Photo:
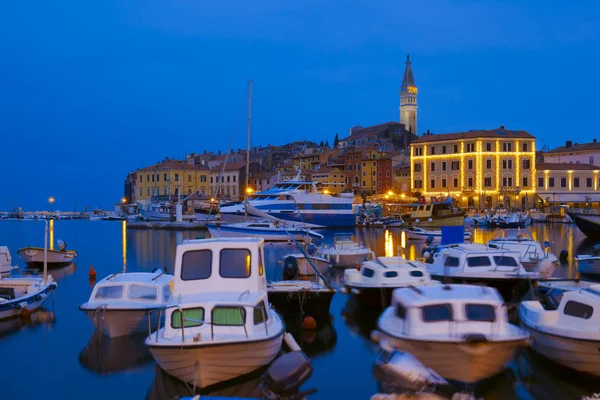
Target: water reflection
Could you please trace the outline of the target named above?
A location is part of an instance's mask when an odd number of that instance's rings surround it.
[[[527,394],[536,399],[580,399],[586,396],[591,396],[599,390],[598,380],[582,375],[542,358],[529,349],[523,349],[519,353],[514,363],[514,368],[524,390]]]
[[[215,386],[206,390],[198,390],[194,392],[192,387],[166,373],[159,366],[154,367],[155,377],[151,387],[146,397],[147,400],[169,400],[178,399],[184,396],[192,396],[196,394],[211,396],[217,396],[241,398],[261,398],[262,393],[259,387],[262,373],[266,370],[266,367],[248,376],[230,381],[223,387],[224,385]]]
[[[153,358],[144,342],[145,335],[129,336],[124,336],[111,338],[94,331],[86,347],[79,355],[79,362],[87,369],[103,375],[121,371],[130,370],[152,362]]]
[[[376,324],[381,311],[365,308],[360,305],[355,296],[347,296],[347,300],[341,314],[349,329],[353,332],[367,339],[370,344],[371,342],[371,332],[376,328]],[[376,346],[373,342],[374,348]]]
[[[298,318],[293,318],[285,319],[286,331],[290,333],[305,353],[310,357],[322,356],[333,351],[337,342],[337,335],[333,323],[333,316],[330,314],[330,319],[325,323],[319,323],[316,330],[307,330],[302,328],[302,321]]]
[[[122,247],[121,251],[122,255],[122,272],[124,273],[126,272],[127,264],[127,221],[123,219],[122,224],[121,230],[122,238]]]
[[[16,317],[0,320],[0,341],[5,338],[13,334],[34,330],[41,328],[48,330],[55,322],[55,315],[53,311],[50,311],[44,308],[40,308],[28,317]]]
[[[50,219],[49,222],[49,249],[52,250],[54,249],[54,219]]]

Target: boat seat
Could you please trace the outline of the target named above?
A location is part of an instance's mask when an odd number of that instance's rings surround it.
[[[14,288],[13,288],[7,287],[9,288],[0,288],[0,298],[6,299],[7,300],[11,300],[15,299],[15,293]]]

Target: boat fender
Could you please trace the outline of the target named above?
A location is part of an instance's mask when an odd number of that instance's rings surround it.
[[[351,292],[352,294],[356,295],[360,295],[360,293],[361,293],[359,289],[353,288],[352,287]]]
[[[94,268],[93,265],[90,265],[89,274],[89,278],[92,279],[96,280],[97,273]]]
[[[346,287],[342,287],[341,289],[340,287],[340,292],[343,294],[348,294],[348,291]]]
[[[430,217],[428,220],[429,223],[432,223],[433,221],[432,217],[431,219]]]
[[[314,330],[317,328],[317,324],[314,318],[310,316],[306,316],[303,320],[302,324],[302,328],[308,330]]]
[[[381,349],[386,351],[389,352],[393,352],[394,350],[394,348],[388,340],[384,338],[380,338],[379,343]]]
[[[340,256],[339,253],[336,257],[336,264],[340,265],[339,264],[340,260]]]
[[[421,222],[419,218],[418,218],[417,219],[416,218],[414,222],[416,223],[414,224],[419,224]]]
[[[301,349],[293,337],[290,333],[286,332],[283,339],[285,343],[291,351],[301,351]]]
[[[381,339],[381,332],[377,330],[372,330],[370,336],[372,341],[378,344]]]
[[[488,341],[487,337],[485,335],[478,333],[470,333],[464,335],[463,338],[466,344],[474,344],[487,343]]]
[[[563,250],[560,252],[559,259],[561,263],[566,263],[568,259],[568,252],[567,250]]]

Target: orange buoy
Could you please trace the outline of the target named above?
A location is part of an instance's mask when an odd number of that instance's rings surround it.
[[[21,317],[24,318],[30,318],[32,313],[32,311],[26,308],[23,308],[21,311]]]
[[[314,318],[310,316],[306,316],[303,321],[302,325],[303,329],[311,330],[315,330],[317,326],[316,322]]]
[[[89,274],[90,279],[94,279],[95,281],[97,274],[93,266],[94,265],[90,265]]]

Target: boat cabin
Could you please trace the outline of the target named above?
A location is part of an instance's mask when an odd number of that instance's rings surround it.
[[[487,246],[479,244],[461,244],[457,245],[452,245],[444,248],[434,255],[434,261],[428,268],[429,273],[440,275],[453,275],[457,274],[468,275],[476,275],[482,273],[508,273],[520,275],[527,273],[520,261],[520,253],[516,252],[488,248]]]
[[[600,324],[600,284],[591,284],[579,289],[571,290],[565,287],[555,287],[546,293],[544,301],[531,301],[523,302],[521,306],[521,312],[533,326],[543,326],[545,330],[550,331],[554,327],[564,329],[568,327],[569,333],[576,337],[584,337],[588,333],[597,335]]]
[[[357,246],[358,245],[354,240],[354,234],[350,233],[336,233],[334,236],[334,247],[337,249],[351,249]]]
[[[425,221],[429,218],[435,219],[446,218],[455,215],[465,215],[464,211],[456,207],[451,203],[447,203],[439,203],[423,204],[413,205],[411,211],[410,218],[415,219],[419,219]]]
[[[431,284],[431,278],[425,267],[417,262],[408,260],[402,257],[378,257],[377,260],[366,261],[361,266],[359,271],[352,269],[346,270],[344,278],[346,284],[354,286],[383,287],[416,286]]]
[[[88,308],[110,305],[111,306],[130,306],[136,304],[147,308],[149,303],[154,303],[157,308],[163,306],[171,296],[170,283],[173,277],[161,270],[158,270],[154,273],[140,272],[136,273],[112,274],[96,283],[93,290],[87,305]]]
[[[0,274],[7,273],[9,273],[12,269],[16,268],[12,265],[12,258],[9,250],[7,246],[0,246]]]
[[[393,291],[392,302],[393,318],[388,322],[393,325],[393,330],[407,336],[435,337],[440,340],[455,339],[465,335],[489,335],[494,336],[506,334],[507,322],[507,311],[503,299],[496,289],[484,286],[468,285],[435,285],[429,286],[401,288]]]
[[[264,239],[249,237],[247,238],[228,238],[189,240],[177,246],[174,273],[174,288],[172,293],[176,296],[212,292],[235,292],[240,293],[246,291],[252,293],[266,289],[266,275],[264,265]]]
[[[232,340],[241,336],[250,337],[255,334],[264,334],[274,322],[268,305],[266,275],[264,264],[264,240],[260,238],[219,238],[187,241],[177,246],[173,296],[166,309],[164,334],[156,339],[176,343],[189,340],[196,342],[231,339]]]

